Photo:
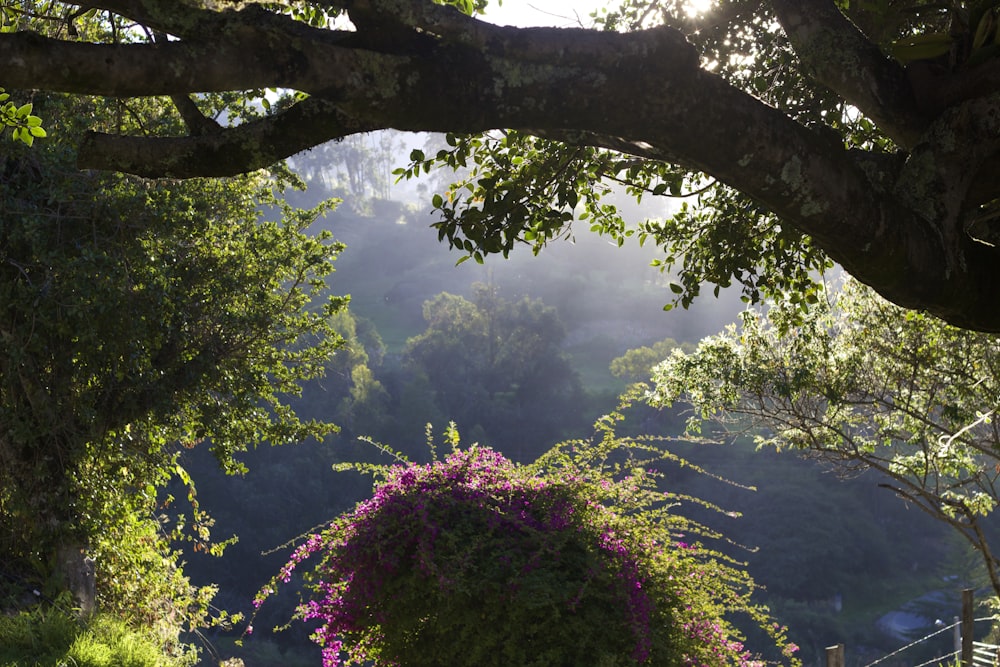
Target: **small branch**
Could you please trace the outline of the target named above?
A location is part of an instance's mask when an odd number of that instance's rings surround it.
[[[189,96],[183,95],[172,95],[171,99],[181,116],[191,135],[196,136],[201,136],[209,134],[215,134],[223,131],[223,127],[213,119],[208,118],[202,113],[195,103]]]
[[[641,141],[635,141],[617,137],[589,132],[570,131],[566,130],[524,129],[525,133],[542,138],[563,143],[574,146],[588,146],[608,149],[620,153],[657,161],[668,162],[680,161],[661,149]]]

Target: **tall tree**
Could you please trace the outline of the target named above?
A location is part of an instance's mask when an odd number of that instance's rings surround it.
[[[689,427],[698,430],[705,419],[734,431],[752,430],[761,446],[795,449],[827,460],[844,469],[873,469],[885,477],[884,485],[907,501],[957,530],[982,556],[995,592],[1000,595],[1000,559],[994,539],[984,522],[1000,501],[1000,432],[995,417],[1000,407],[1000,343],[994,335],[958,329],[926,315],[903,311],[852,280],[841,292],[821,301],[804,318],[788,304],[770,309],[766,314],[753,310],[744,315],[742,326],[704,340],[690,355],[677,350],[654,371],[653,404],[664,405],[678,401],[689,402],[696,410]]]
[[[330,427],[298,419],[286,403],[301,381],[319,374],[339,341],[329,317],[346,303],[341,297],[319,297],[340,246],[325,236],[309,237],[304,230],[322,210],[292,211],[273,198],[278,183],[264,173],[230,179],[152,182],[121,174],[76,171],[68,143],[77,135],[76,121],[110,113],[104,102],[79,98],[38,98],[56,140],[33,146],[11,145],[0,160],[0,474],[0,559],[7,570],[44,577],[73,576],[83,559],[96,556],[98,594],[112,605],[120,604],[121,585],[142,578],[132,551],[158,542],[157,494],[173,478],[187,479],[178,454],[204,441],[227,471],[239,471],[238,453],[262,441],[276,444],[325,433]],[[197,513],[191,527],[196,538],[207,538],[207,525]],[[156,118],[155,107],[145,107],[146,119]],[[278,223],[262,219],[266,211],[279,218]],[[151,600],[128,600],[138,606]]]
[[[742,283],[748,295],[810,288],[810,270],[834,260],[898,305],[928,310],[961,327],[1000,331],[995,227],[1000,126],[996,14],[993,0],[870,2],[826,0],[717,1],[709,12],[691,15],[684,0],[623,0],[601,15],[601,29],[514,28],[491,25],[471,16],[486,0],[449,0],[446,7],[429,0],[299,0],[291,3],[107,0],[85,6],[123,27],[98,38],[75,29],[84,10],[68,3],[0,3],[5,19],[0,56],[5,85],[122,98],[169,95],[187,122],[188,134],[147,125],[139,132],[92,132],[80,143],[79,166],[158,176],[228,175],[253,170],[325,141],[379,128],[473,133],[505,128],[518,131],[451,138],[456,148],[425,159],[417,153],[410,174],[435,162],[476,165],[472,197],[442,197],[442,234],[471,253],[506,252],[519,243],[537,244],[561,234],[580,205],[598,228],[620,237],[626,231],[600,198],[602,181],[623,180],[637,192],[683,194],[697,187],[699,203],[666,222],[639,230],[667,249],[666,264],[680,265],[679,299],[686,304],[704,280]],[[252,121],[221,123],[206,113],[211,104],[190,94],[246,94],[270,110]],[[50,18],[43,36],[21,21],[29,10]],[[277,105],[262,90],[269,87],[296,91]],[[331,21],[346,15],[351,28]]]

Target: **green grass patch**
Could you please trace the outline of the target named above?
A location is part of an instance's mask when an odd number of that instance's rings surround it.
[[[598,336],[566,348],[566,352],[570,357],[572,366],[579,374],[585,388],[589,393],[611,392],[617,394],[624,390],[626,383],[611,374],[609,368],[611,361],[622,354],[620,343],[608,336]]]
[[[129,627],[123,622],[108,616],[99,615],[86,625],[82,624],[70,612],[40,608],[0,616],[0,667],[186,667],[196,663],[196,654],[192,649],[177,656],[167,655],[155,638]]]

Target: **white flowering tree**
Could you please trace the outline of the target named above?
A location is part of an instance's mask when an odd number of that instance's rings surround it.
[[[752,433],[761,446],[803,451],[850,469],[874,469],[886,477],[885,487],[957,530],[981,553],[995,591],[1000,595],[1000,563],[983,528],[983,520],[997,507],[1000,470],[1000,432],[993,417],[1000,406],[1000,340],[994,335],[958,330],[929,315],[904,310],[885,301],[859,283],[853,281],[820,299],[806,315],[789,304],[744,313],[741,327],[732,326],[723,333],[703,340],[695,352],[687,355],[678,349],[654,371],[653,405],[688,403],[695,409],[687,428],[696,432],[707,421],[729,433]]]

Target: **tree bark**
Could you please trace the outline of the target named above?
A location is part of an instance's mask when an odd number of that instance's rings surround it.
[[[59,546],[57,550],[57,558],[58,566],[57,575],[61,580],[62,586],[71,593],[82,618],[88,619],[96,612],[96,571],[94,559],[87,555],[86,547],[79,543],[66,543]]]

